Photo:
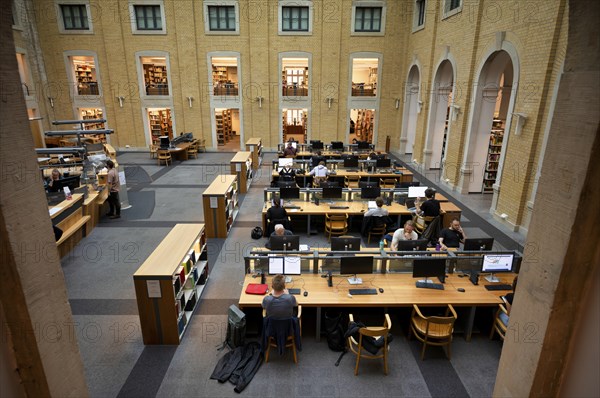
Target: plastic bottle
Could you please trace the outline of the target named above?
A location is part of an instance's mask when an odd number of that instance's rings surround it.
[[[379,246],[380,250],[384,250],[384,240],[382,240],[384,239],[380,240]]]

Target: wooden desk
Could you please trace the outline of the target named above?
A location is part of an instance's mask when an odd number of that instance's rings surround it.
[[[371,181],[377,181],[381,178],[391,178],[396,180],[399,182],[412,182],[413,178],[413,174],[409,172],[401,174],[391,173],[390,172],[384,173],[379,172],[375,173],[371,173],[364,171],[349,171],[345,169],[337,169],[335,173],[329,174],[328,178],[338,178],[342,179],[348,176],[353,176],[361,178],[367,178]],[[279,172],[276,170],[272,170],[272,180],[277,180],[279,177]],[[297,177],[302,177],[302,175],[297,175]],[[308,172],[304,175],[308,176]]]
[[[185,143],[181,143],[177,144],[175,148],[169,148],[168,151],[174,159],[175,158],[176,158],[183,161],[188,160],[188,154],[187,152],[188,148],[193,144],[190,142],[183,142]]]
[[[344,151],[346,152],[343,152],[327,150],[321,150],[321,156],[327,158],[339,158],[343,155],[353,156],[357,156],[361,159],[367,159],[371,151],[359,152],[360,153]],[[316,155],[316,151],[311,152],[307,151],[300,151],[296,153],[296,157],[311,157]]]
[[[456,218],[460,221],[461,215],[461,209],[456,205],[450,202],[441,202],[440,205],[441,211],[443,216],[442,221],[442,229],[448,227],[453,219]],[[436,193],[436,198],[438,195]]]
[[[86,236],[86,225],[91,216],[83,214],[83,209],[84,199],[82,194],[73,194],[71,200],[65,200],[55,206],[49,206],[49,212],[53,225],[61,229],[63,233],[61,237],[56,243],[59,254],[61,258],[71,251],[80,240]]]
[[[409,307],[415,304],[422,306],[442,306],[448,304],[459,307],[470,307],[471,309],[467,323],[466,339],[470,341],[476,306],[496,306],[502,302],[500,297],[509,291],[487,291],[482,284],[476,286],[471,284],[468,278],[460,278],[454,274],[446,278],[445,290],[416,288],[414,279],[411,274],[397,274],[378,274],[362,275],[363,283],[356,288],[383,288],[385,292],[374,295],[362,295],[348,296],[348,289],[355,287],[349,285],[346,277],[334,276],[333,287],[327,287],[327,279],[317,274],[303,274],[293,278],[304,280],[285,284],[289,288],[303,288],[309,292],[308,296],[296,295],[297,303],[305,307],[317,307],[317,340],[319,340],[321,327],[321,307]],[[258,283],[249,273],[245,278],[239,301],[239,307],[260,307],[264,296],[245,294],[248,283]],[[463,288],[466,292],[458,292],[457,288]],[[270,286],[271,278],[267,276],[267,282]]]

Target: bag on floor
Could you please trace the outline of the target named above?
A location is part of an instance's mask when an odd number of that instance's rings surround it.
[[[263,231],[261,227],[257,226],[258,227],[254,227],[251,233],[251,237],[256,240],[262,238],[263,234]]]
[[[325,313],[325,325],[327,342],[330,349],[337,352],[344,351],[346,350],[346,340],[344,337],[345,331],[343,325],[343,313],[333,314]]]
[[[246,326],[246,317],[244,313],[235,305],[230,305],[228,312],[228,318],[227,333],[225,342],[231,349],[235,349],[236,347],[243,346],[245,342]]]

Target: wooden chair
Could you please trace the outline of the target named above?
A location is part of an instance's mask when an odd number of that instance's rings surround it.
[[[452,306],[448,303],[445,316],[431,316],[427,317],[423,315],[417,305],[413,305],[413,311],[411,317],[411,323],[408,338],[414,333],[415,337],[423,343],[421,355],[421,360],[424,359],[425,350],[427,345],[442,346],[447,346],[447,357],[451,360],[451,344],[454,324],[457,318],[457,314]]]
[[[379,236],[383,237],[386,233],[387,229],[386,230],[387,226],[384,221],[378,220],[377,221],[379,222],[374,222],[374,224],[368,232],[368,243],[369,245],[370,241],[372,235]],[[376,217],[376,219],[383,219],[383,217]]]
[[[201,152],[206,152],[206,139],[202,138],[203,139],[198,139],[197,144],[197,148],[198,152],[203,151]]]
[[[293,356],[294,363],[298,364],[297,363],[297,349],[295,339],[294,334],[287,336],[285,348],[291,348]],[[270,347],[277,348],[276,340],[275,336],[269,336],[267,341],[267,345],[265,355],[265,363],[269,362]],[[297,316],[300,328],[300,337],[302,328],[301,324],[302,306],[298,304],[297,309]],[[277,322],[280,321],[292,321],[292,317],[288,319],[280,320],[273,320]],[[263,309],[263,318],[267,317],[266,316],[266,309]]]
[[[345,186],[348,188],[359,188],[359,186],[360,176],[356,175],[353,175],[349,176],[345,176]]]
[[[504,340],[506,334],[508,323],[509,313],[506,306],[506,300],[504,296],[501,297],[505,304],[499,304],[499,307],[496,313],[494,318],[494,322],[489,337],[491,340],[494,336],[495,332],[497,332],[501,339]]]
[[[392,178],[380,178],[380,187],[383,188],[395,188],[396,183],[396,179]]]
[[[416,214],[413,218],[413,222],[415,231],[420,235],[424,232],[427,227],[427,225],[436,217],[425,217],[417,215]]]
[[[198,151],[197,146],[197,142],[192,142],[192,143],[187,149],[187,153],[188,159],[191,157],[197,158]]]
[[[388,371],[387,358],[389,349],[387,337],[392,325],[389,315],[386,312],[383,327],[364,327],[359,329],[359,340],[357,343],[353,336],[348,337],[348,345],[351,351],[356,355],[355,376],[358,375],[359,364],[361,358],[370,359],[383,359],[384,367],[384,374],[387,375]],[[367,351],[363,351],[363,336],[367,336],[375,338],[382,336],[384,337],[384,344],[378,354],[372,354]],[[349,314],[350,323],[354,321],[353,314]]]
[[[170,152],[167,150],[159,150],[161,149],[157,150],[157,157],[158,165],[160,166],[163,161],[165,162],[166,166],[168,166],[170,161],[172,164],[172,158]]]
[[[153,144],[151,144],[150,146],[149,144],[150,154],[151,159],[152,159],[156,158],[157,154],[158,146]]]
[[[328,237],[329,242],[332,235],[338,236],[347,234],[348,229],[348,224],[347,220],[348,216],[347,214],[326,214],[325,219],[325,233]]]

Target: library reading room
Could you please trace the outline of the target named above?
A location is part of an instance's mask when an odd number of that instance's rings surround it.
[[[600,1],[579,0],[7,0],[0,5],[0,259],[0,397],[7,397],[436,397],[599,397],[600,389]]]

